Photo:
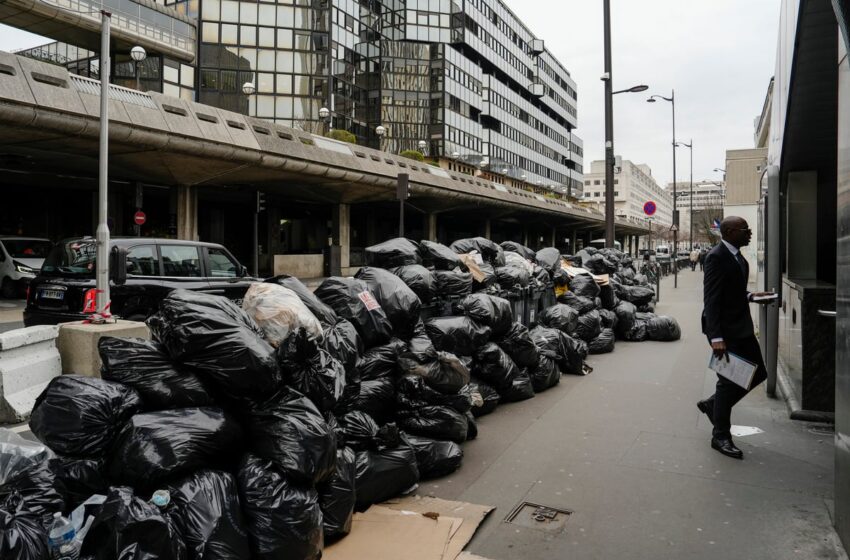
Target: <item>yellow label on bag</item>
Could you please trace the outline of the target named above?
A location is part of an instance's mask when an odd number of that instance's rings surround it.
[[[554,290],[556,297],[559,297],[567,292],[568,292],[568,286],[566,285],[554,285]]]

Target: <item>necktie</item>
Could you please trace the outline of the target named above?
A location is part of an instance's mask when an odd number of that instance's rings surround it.
[[[744,277],[747,278],[748,274],[747,267],[747,263],[739,251],[736,255],[736,259],[738,263]]]

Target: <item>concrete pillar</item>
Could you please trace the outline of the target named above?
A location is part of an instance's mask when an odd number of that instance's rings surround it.
[[[486,239],[490,239],[491,237],[491,219],[487,218],[484,223],[484,231],[483,235]]]
[[[577,231],[573,228],[571,235],[570,246],[570,250],[573,255],[578,252],[577,247]]]
[[[437,214],[433,212],[426,214],[425,219],[425,239],[427,240],[437,242]]]
[[[191,186],[185,185],[177,186],[177,238],[185,240],[198,240],[198,223],[197,192]]]
[[[528,247],[529,245],[530,238],[529,234],[529,230],[526,226],[524,229],[523,227],[523,233],[522,244]]]
[[[557,247],[557,227],[552,227],[551,232],[550,242],[550,246],[555,247]]]
[[[350,205],[346,204],[339,204],[332,207],[332,244],[340,246],[340,265],[342,269],[350,268]]]

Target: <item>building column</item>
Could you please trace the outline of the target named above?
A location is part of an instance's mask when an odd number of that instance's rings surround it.
[[[524,227],[523,230],[523,234],[522,243],[524,246],[529,247],[529,241],[530,239],[528,227]]]
[[[198,240],[198,217],[197,194],[196,190],[188,185],[178,185],[177,190],[177,238],[185,240]]]
[[[551,240],[550,246],[554,247],[558,246],[556,245],[557,239],[557,227],[552,227],[551,232],[551,236],[550,240]]]
[[[487,239],[491,239],[491,220],[487,217],[484,222],[484,230],[483,237]]]
[[[430,212],[425,215],[425,240],[436,242],[437,240],[437,214],[434,212]]]
[[[577,232],[574,228],[571,233],[570,244],[570,250],[571,254],[575,255],[578,251],[577,250]]]
[[[350,204],[337,204],[332,207],[332,244],[340,247],[340,266],[343,270],[350,267]]]

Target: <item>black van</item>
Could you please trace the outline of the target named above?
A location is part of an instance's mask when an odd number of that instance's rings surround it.
[[[110,239],[110,278],[111,314],[124,319],[143,321],[157,310],[160,302],[171,290],[180,288],[225,296],[239,303],[250,285],[258,280],[248,276],[247,270],[221,245],[210,243],[169,239],[131,237]],[[45,260],[39,274],[29,285],[23,322],[26,326],[53,324],[84,319],[96,309],[95,263],[97,244],[93,237],[66,239],[57,243]]]

